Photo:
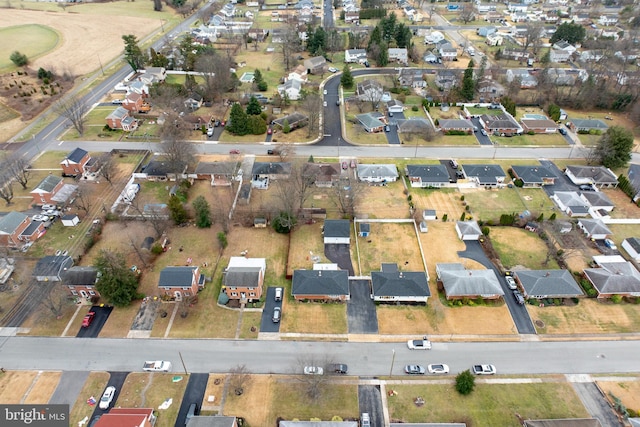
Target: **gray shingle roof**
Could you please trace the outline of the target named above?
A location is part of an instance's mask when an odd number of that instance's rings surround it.
[[[93,267],[81,266],[75,266],[68,269],[62,277],[65,285],[71,286],[84,285],[94,285],[96,282],[98,273],[97,269]]]
[[[295,270],[293,275],[292,284],[292,295],[297,296],[310,295],[308,296],[319,295],[333,296],[338,295],[349,295],[349,289],[348,272],[345,270]]]
[[[472,177],[477,179],[482,184],[495,184],[498,182],[498,178],[502,178],[507,177],[505,173],[499,165],[491,164],[464,164],[462,167],[466,176],[470,178]]]
[[[457,221],[457,226],[460,231],[463,235],[474,234],[482,234],[482,231],[476,220],[472,220],[470,221]]]
[[[158,286],[161,287],[191,287],[193,282],[193,272],[199,267],[191,266],[170,266],[165,268],[161,271]]]
[[[640,253],[640,239],[636,237],[633,237],[625,239],[630,246],[637,252],[635,253]]]
[[[350,221],[346,220],[325,220],[324,225],[324,237],[350,237]]]
[[[398,174],[397,169],[395,164],[357,164],[357,175],[360,179],[367,178],[397,178]]]
[[[545,179],[552,178],[556,179],[556,175],[548,168],[543,166],[517,166],[513,165],[512,170],[526,183],[543,183]]]
[[[621,263],[606,263],[600,264],[601,268],[589,268],[584,270],[585,275],[587,276],[599,293],[610,294],[640,293],[640,272],[629,262],[623,262]]]
[[[24,220],[28,218],[25,214],[16,211],[12,211],[0,219],[0,233],[7,234],[12,234],[20,225]]]
[[[51,193],[53,190],[63,179],[60,177],[52,175],[48,175],[38,184],[32,192],[47,193]]]
[[[575,177],[580,178],[590,178],[595,183],[600,183],[604,184],[611,183],[617,183],[617,178],[614,173],[607,168],[602,166],[598,167],[594,166],[579,166],[573,165],[571,166],[567,166],[567,170],[571,172]]]
[[[525,291],[527,296],[546,296],[554,298],[564,298],[582,296],[583,292],[569,271],[565,270],[527,270],[514,272],[516,276],[522,285]]]
[[[291,163],[285,162],[256,162],[253,164],[252,173],[254,175],[289,175],[291,172]]]
[[[78,148],[74,149],[66,158],[68,160],[75,163],[80,163],[83,158],[88,154],[88,152],[78,147]]]
[[[204,175],[208,174],[215,175],[232,175],[235,171],[237,167],[237,162],[199,162],[195,169],[195,173]]]
[[[505,295],[494,271],[492,270],[466,270],[446,264],[438,264],[439,279],[442,281],[447,297],[482,296],[490,297],[498,295]]]
[[[371,277],[373,292],[373,296],[417,297],[431,296],[425,272],[384,271],[375,271],[371,272]]]
[[[582,226],[590,235],[599,234],[612,234],[612,231],[606,226],[602,220],[598,219],[581,219],[579,222]]]
[[[61,277],[64,270],[70,268],[73,264],[72,258],[68,256],[45,256],[38,261],[33,271],[33,276],[38,276]]]
[[[444,130],[451,129],[460,129],[473,130],[473,125],[469,120],[463,119],[443,119],[438,122],[440,127]]]
[[[236,287],[240,286],[253,287],[258,287],[260,283],[260,277],[261,267],[229,267],[225,275],[224,282],[226,286]]]
[[[412,178],[412,177],[421,178],[421,182],[433,182],[448,183],[450,178],[447,170],[446,166],[440,164],[435,165],[407,165],[407,172],[409,177]]]

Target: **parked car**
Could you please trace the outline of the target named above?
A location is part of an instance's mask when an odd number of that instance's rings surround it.
[[[458,164],[456,160],[452,159],[449,162],[450,166],[454,169],[457,169],[458,168]]]
[[[429,350],[433,347],[432,346],[431,342],[425,337],[424,339],[418,340],[409,340],[407,343],[408,348],[412,350]]]
[[[322,367],[309,366],[305,366],[303,370],[304,374],[307,375],[323,375],[324,371]]]
[[[323,106],[326,107],[327,107],[328,103],[327,105],[327,101],[323,101]]]
[[[488,136],[487,132],[483,129],[480,130],[480,131],[483,136]]]
[[[460,179],[464,179],[465,177],[464,172],[461,170],[456,170],[456,178]]]
[[[338,72],[338,69],[334,67],[329,67],[328,70],[329,72],[334,73]]]
[[[48,216],[39,214],[32,216],[32,221],[44,222],[49,220]]]
[[[406,374],[415,375],[421,375],[425,374],[426,371],[424,367],[419,365],[406,365],[404,369],[404,370]]]
[[[240,150],[236,149],[233,149],[229,151],[229,154],[240,154]]]
[[[283,288],[279,287],[278,286],[275,290],[274,297],[275,301],[281,301],[282,299],[282,294]]]
[[[613,250],[617,250],[617,246],[616,245],[612,240],[607,238],[608,239],[604,239],[604,242],[605,246]]]
[[[328,91],[327,93],[327,89],[324,89],[323,92],[324,95],[327,95]]]
[[[428,372],[431,374],[448,374],[449,372],[449,366],[445,364],[429,364],[427,368]]]
[[[472,372],[477,375],[492,375],[496,374],[496,369],[494,365],[490,365],[489,364],[485,365],[473,365],[472,368]]]
[[[185,419],[185,426],[188,425],[189,420],[193,417],[198,415],[198,407],[196,403],[192,403],[189,407]]]
[[[390,127],[389,125],[385,125],[385,132],[390,132]]]
[[[327,369],[337,374],[346,374],[348,370],[348,366],[345,364],[330,364]]]
[[[272,128],[268,128],[267,130],[267,134],[270,135],[272,135],[273,131]]]
[[[57,209],[57,205],[51,204],[45,204],[40,208],[44,211],[50,210],[54,210]]]
[[[213,127],[209,127],[207,130],[207,135],[208,137],[212,137],[214,133],[214,129]]]
[[[563,128],[559,128],[558,130],[561,135],[567,135],[567,130]]]
[[[275,323],[279,323],[281,318],[281,308],[279,307],[275,307],[273,311],[272,317],[272,321]]]
[[[108,409],[112,402],[116,391],[115,387],[111,386],[110,386],[105,389],[105,390],[101,398],[100,397],[99,408],[104,410]]]
[[[369,427],[371,426],[369,413],[363,413],[362,412],[360,422],[361,420],[360,426],[363,427]]]
[[[275,154],[274,150],[270,149],[268,149],[267,152],[268,155],[273,155]]]
[[[341,101],[340,100],[339,98],[336,102],[336,106],[340,106]]]
[[[352,158],[350,165],[351,168],[356,168],[357,164],[356,166],[356,161],[353,159]]]
[[[94,319],[95,317],[95,312],[91,311],[84,316],[82,323],[82,327],[84,328],[88,328]]]
[[[510,276],[506,276],[505,279],[509,288],[509,289],[513,290],[517,289],[517,285],[514,278]]]
[[[595,188],[590,184],[582,184],[584,185],[580,185],[579,188],[582,191],[595,191]]]
[[[525,301],[523,296],[517,289],[512,291],[517,303],[520,305],[524,305]]]
[[[348,165],[346,161],[343,161],[341,165],[343,170],[347,170],[348,169]]]

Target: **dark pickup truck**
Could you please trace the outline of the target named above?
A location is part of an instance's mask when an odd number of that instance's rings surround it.
[[[327,367],[327,371],[332,372],[338,374],[346,374],[348,370],[348,366],[345,364],[331,364]]]

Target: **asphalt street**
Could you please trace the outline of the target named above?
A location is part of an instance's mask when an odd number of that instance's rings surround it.
[[[176,340],[147,339],[143,340],[119,339],[97,339],[30,337],[5,337],[0,348],[0,359],[4,368],[10,370],[71,370],[139,372],[145,360],[170,360],[176,375],[184,371],[200,373],[225,372],[242,363],[254,373],[289,373],[301,356],[315,357],[320,360],[327,358],[348,364],[350,374],[357,376],[380,376],[389,374],[394,349],[393,375],[402,375],[404,365],[420,361],[435,360],[449,365],[453,374],[469,369],[472,364],[489,363],[496,365],[498,373],[508,375],[559,374],[640,373],[640,366],[637,362],[637,355],[640,350],[640,341],[574,341],[552,342],[527,341],[519,342],[439,342],[437,336],[432,336],[433,350],[418,352],[406,349],[406,341],[391,343],[321,342],[299,341]]]

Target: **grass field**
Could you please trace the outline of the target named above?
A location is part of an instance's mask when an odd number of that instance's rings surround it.
[[[534,218],[538,217],[541,212],[546,219],[553,213],[562,217],[554,208],[554,204],[550,201],[542,189],[525,189],[514,187],[512,188],[505,188],[498,190],[483,190],[475,189],[468,191],[464,190],[465,201],[470,207],[470,213],[475,219],[499,221],[500,215],[513,213],[520,214],[525,210],[529,210]]]
[[[388,398],[390,419],[394,421],[411,422],[465,422],[476,427],[513,426],[521,426],[516,414],[528,419],[585,418],[589,415],[570,385],[566,383],[541,383],[504,385],[500,384],[479,384],[476,380],[476,387],[470,395],[463,396],[456,392],[453,385],[388,385],[387,389],[393,389],[398,394]],[[412,401],[418,396],[422,396],[426,402],[424,406],[418,407]]]
[[[511,269],[517,266],[523,266],[529,269],[555,269],[559,268],[555,260],[551,259],[545,263],[547,251],[546,244],[538,235],[516,227],[492,227],[490,236],[494,247],[500,256],[502,262],[506,269]]]
[[[517,136],[509,137],[492,136],[490,137],[493,142],[500,146],[525,146],[529,145],[546,146],[566,146],[567,142],[562,135],[558,133],[552,134],[539,134],[531,135],[525,134]]]
[[[359,238],[359,259],[360,275],[368,275],[373,271],[380,271],[383,263],[393,262],[398,263],[401,271],[424,271],[424,266],[413,223],[373,223],[371,225],[371,234],[366,238]]]
[[[16,67],[9,58],[12,52],[17,51],[25,55],[32,61],[55,48],[60,41],[60,34],[50,27],[44,25],[30,24],[25,25],[19,25],[10,27],[0,28],[0,40],[4,40],[0,47],[0,71],[4,71],[8,69],[13,69]]]

